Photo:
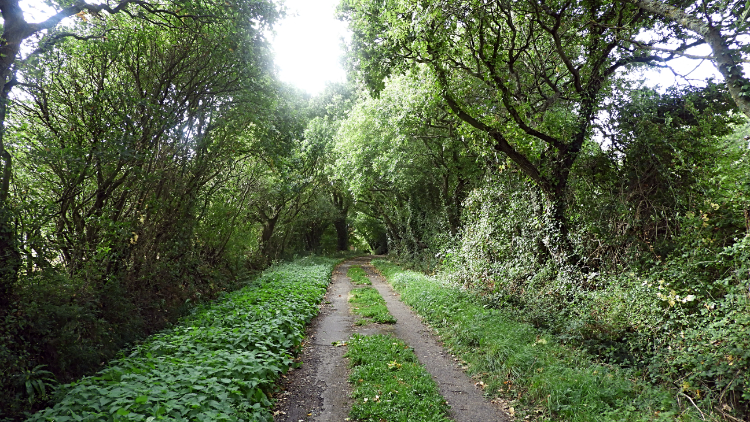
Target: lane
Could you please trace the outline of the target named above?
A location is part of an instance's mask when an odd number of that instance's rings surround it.
[[[307,342],[300,356],[302,367],[289,372],[282,383],[283,391],[275,408],[274,421],[292,422],[309,421],[324,422],[345,421],[351,406],[350,394],[351,390],[347,382],[348,370],[344,354],[347,348],[333,345],[334,342],[344,342],[351,336],[354,319],[349,312],[347,298],[352,286],[345,274],[352,262],[348,261],[334,269],[330,286],[322,304],[320,313],[312,322],[308,331]]]
[[[346,348],[332,344],[347,341],[353,333],[368,334],[381,334],[390,333],[403,340],[414,349],[420,361],[438,384],[441,393],[451,406],[450,417],[457,422],[509,422],[510,418],[498,406],[484,399],[481,391],[444,349],[432,332],[408,306],[401,302],[398,295],[370,263],[373,257],[359,257],[345,262],[337,267],[332,276],[332,281],[318,316],[313,320],[308,331],[308,339],[300,356],[303,366],[288,373],[281,384],[283,391],[275,408],[274,422],[339,422],[347,420],[352,401],[350,397],[351,389],[348,383],[348,363],[344,355]],[[351,265],[361,266],[386,302],[388,308],[397,320],[397,324],[370,324],[363,326],[353,326],[356,319],[351,313],[348,297],[353,286],[346,274]]]
[[[451,406],[450,417],[457,422],[485,422],[496,421],[507,422],[511,420],[502,410],[499,406],[485,400],[481,389],[475,387],[473,380],[465,374],[458,364],[449,353],[445,351],[432,332],[411,309],[400,300],[399,296],[369,262],[363,266],[374,286],[383,297],[391,314],[398,320],[394,328],[394,334],[413,348],[420,361],[438,384],[440,392]]]

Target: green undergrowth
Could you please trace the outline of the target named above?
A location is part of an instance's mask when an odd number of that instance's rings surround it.
[[[390,313],[387,308],[385,301],[376,289],[371,287],[351,289],[349,301],[352,305],[352,312],[363,317],[356,322],[357,325],[364,325],[370,322],[383,323],[389,324],[397,321]]]
[[[347,272],[347,277],[350,278],[352,283],[358,285],[370,285],[372,284],[363,268],[359,266],[351,266]]]
[[[430,422],[435,421],[444,422],[450,421],[447,417],[448,406],[430,375],[419,362],[413,351],[404,342],[389,335],[378,335],[366,336],[355,334],[348,343],[347,355],[353,368],[349,380],[354,387],[352,395],[355,401],[350,412],[350,417],[359,421]]]
[[[305,324],[319,311],[317,305],[325,293],[336,260],[310,257],[272,267],[241,289],[225,296],[212,305],[200,308],[174,328],[151,337],[127,356],[112,362],[97,374],[64,387],[66,392],[58,404],[34,415],[29,421],[145,421],[162,420],[185,421],[272,421],[270,396],[277,380],[293,362],[293,353],[303,340]]]
[[[420,273],[406,271],[386,261],[376,260],[374,264],[401,295],[402,300],[409,305],[437,331],[450,351],[466,362],[469,373],[480,380],[487,396],[499,396],[509,401],[520,419],[567,421],[687,421],[700,420],[700,415],[689,405],[680,407],[673,395],[666,390],[639,380],[637,372],[595,362],[590,355],[560,344],[552,337],[528,324],[511,320],[500,311],[483,307],[475,298],[460,290],[445,285]]]

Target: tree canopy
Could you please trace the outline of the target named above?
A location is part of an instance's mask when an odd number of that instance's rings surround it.
[[[245,275],[299,254],[378,253],[429,273],[480,305],[536,327],[609,365],[619,365],[690,400],[680,411],[747,418],[750,359],[747,355],[750,198],[748,143],[748,6],[740,1],[662,2],[647,0],[343,0],[337,12],[353,31],[348,47],[349,80],[314,96],[277,80],[267,35],[285,12],[274,0],[53,3],[56,14],[42,23],[29,23],[16,0],[0,0],[4,37],[0,42],[3,83],[0,102],[0,339],[0,418],[18,419],[51,403],[54,386],[97,371],[102,362],[140,339],[173,323],[195,306],[238,287]],[[689,82],[686,69],[673,68],[678,57],[715,63],[724,79],[670,87],[652,87],[642,81],[643,69],[669,68]],[[701,57],[694,48],[706,44],[712,53]]]

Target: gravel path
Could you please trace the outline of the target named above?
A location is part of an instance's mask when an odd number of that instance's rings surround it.
[[[304,421],[333,422],[345,421],[351,406],[350,387],[347,382],[347,363],[343,355],[346,349],[331,343],[345,341],[355,332],[364,334],[391,333],[403,340],[414,349],[420,361],[438,384],[441,393],[451,406],[450,417],[457,422],[472,422],[511,421],[499,406],[484,399],[481,391],[461,369],[452,356],[446,352],[433,334],[409,308],[399,300],[398,294],[385,281],[370,264],[372,257],[359,257],[339,265],[333,273],[332,281],[319,314],[310,325],[307,341],[300,356],[303,364],[300,368],[289,372],[282,382],[282,391],[275,412],[275,421],[294,422]],[[375,287],[386,301],[388,309],[397,320],[397,324],[369,324],[365,326],[353,326],[355,319],[349,312],[348,295],[353,286],[345,275],[352,264],[362,266]]]

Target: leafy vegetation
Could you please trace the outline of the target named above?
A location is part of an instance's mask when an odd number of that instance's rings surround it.
[[[481,168],[478,164],[479,157],[470,146],[473,141],[465,138],[458,131],[456,119],[443,109],[424,80],[430,80],[430,74],[421,73],[415,77],[395,77],[376,99],[364,93],[340,126],[335,138],[334,150],[341,157],[333,167],[336,175],[352,193],[357,205],[355,209],[359,214],[354,227],[362,235],[373,252],[383,253],[389,250],[412,255],[422,255],[419,259],[427,259],[435,254],[421,254],[429,244],[438,244],[457,234],[460,226],[461,203],[481,175]]]
[[[404,342],[389,335],[378,335],[366,336],[355,334],[347,343],[348,350],[346,354],[353,369],[348,381],[355,387],[352,396],[355,401],[349,416],[360,421],[403,421],[446,422],[450,420],[447,416],[448,407],[444,398],[440,395],[436,385],[429,374],[419,362],[413,351]]]
[[[503,310],[489,309],[476,297],[416,272],[406,271],[386,261],[372,261],[399,292],[404,302],[410,305],[435,328],[451,352],[460,357],[474,376],[479,377],[486,394],[492,397],[499,396],[509,400],[519,418],[536,417],[542,420],[588,421],[701,420],[697,409],[680,409],[674,397],[666,390],[652,386],[633,371],[609,364],[596,363],[587,355],[560,343],[554,336],[509,318]],[[539,408],[545,409],[541,416],[535,411]]]
[[[350,60],[352,73],[369,88],[340,127],[336,149],[346,153],[339,170],[357,168],[356,176],[345,179],[364,213],[378,218],[387,233],[391,258],[432,274],[514,321],[525,323],[597,361],[618,366],[670,392],[677,414],[695,412],[717,419],[747,419],[750,411],[747,348],[748,283],[745,247],[749,231],[747,96],[738,96],[748,80],[737,62],[748,59],[748,42],[734,42],[747,27],[735,13],[716,14],[716,26],[704,24],[726,3],[706,1],[699,7],[643,1],[545,2],[534,0],[488,4],[472,2],[348,0],[338,9],[353,31]],[[640,80],[642,69],[668,66],[702,43],[724,58],[711,56],[729,83],[704,81],[664,88],[649,87]]]
[[[33,416],[30,421],[115,421],[161,419],[192,421],[271,421],[269,394],[274,391],[276,379],[293,363],[292,351],[299,346],[304,336],[304,326],[318,311],[317,305],[325,293],[335,259],[305,258],[297,261],[272,267],[237,291],[226,295],[214,304],[197,310],[176,327],[151,337],[137,347],[127,356],[114,361],[97,374],[63,387],[63,396],[58,404]]]
[[[57,386],[96,372],[119,351],[172,324],[197,306],[239,288],[248,274],[295,255],[361,249],[385,255],[435,276],[487,310],[543,332],[546,340],[623,370],[669,391],[683,418],[698,409],[709,419],[744,420],[750,417],[749,301],[750,173],[748,103],[748,5],[736,0],[685,3],[632,0],[473,2],[466,0],[343,0],[338,11],[353,31],[348,51],[351,83],[331,85],[315,98],[277,81],[266,36],[285,12],[277,0],[197,1],[47,2],[58,14],[31,24],[16,0],[0,2],[3,35],[0,39],[0,398],[1,419],[18,420],[50,404]],[[724,81],[695,81],[679,59],[713,61]],[[678,77],[674,87],[654,87],[643,82],[644,70],[666,67]],[[646,399],[636,406],[659,407]]]
[[[383,323],[395,323],[396,319],[391,315],[386,306],[385,301],[377,290],[371,287],[362,287],[362,288],[351,289],[349,301],[352,305],[352,312],[363,317],[355,323],[359,325],[364,325],[370,322]]]
[[[278,260],[304,254],[347,250],[349,194],[328,179],[330,140],[324,132],[307,131],[309,122],[335,112],[329,105],[342,89],[333,86],[326,95],[315,99],[275,80],[267,33],[284,11],[271,0],[216,5],[204,2],[124,3],[114,14],[115,5],[60,4],[51,1],[50,6],[78,13],[45,35],[38,49],[13,68],[14,75],[4,74],[0,105],[0,152],[0,270],[0,418],[19,419],[49,405],[53,387],[96,372],[121,349],[171,325],[195,306],[238,288],[240,280]],[[17,43],[0,41],[2,51]],[[4,12],[17,1],[0,4]],[[5,114],[10,87],[14,94]],[[1,60],[16,59],[13,53]]]
[[[349,277],[352,283],[358,285],[370,285],[372,284],[363,268],[357,265],[353,265],[348,269],[347,273],[347,277]]]

